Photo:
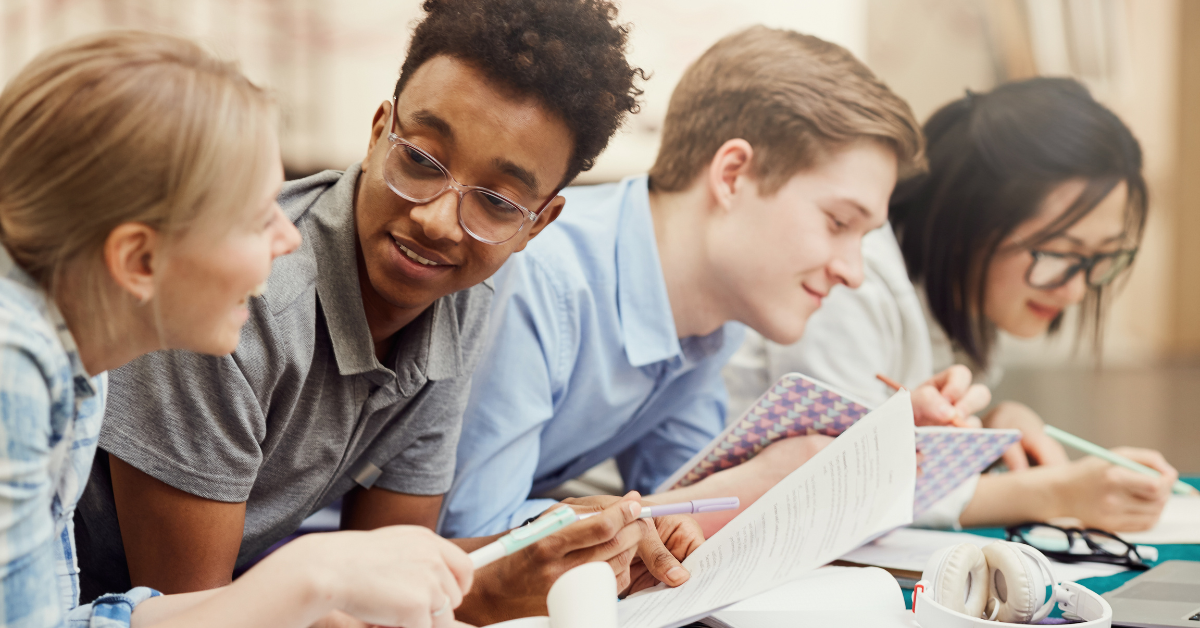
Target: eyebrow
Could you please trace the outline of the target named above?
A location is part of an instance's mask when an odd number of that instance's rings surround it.
[[[534,196],[538,196],[538,191],[540,187],[537,176],[531,171],[505,158],[498,157],[493,160],[492,165],[504,174],[517,180]],[[417,125],[433,129],[451,143],[455,140],[453,129],[447,121],[431,111],[427,110],[420,110],[410,115],[410,120]]]
[[[533,196],[537,196],[540,188],[538,180],[535,174],[529,170],[520,166],[509,160],[504,158],[497,158],[493,160],[493,166],[497,168],[503,173],[514,178],[523,184]]]
[[[409,116],[412,122],[419,126],[422,126],[430,128],[437,132],[450,142],[453,143],[455,139],[453,129],[449,123],[434,113],[428,110],[419,110]]]
[[[1050,239],[1062,238],[1071,242],[1071,243],[1081,247],[1088,246],[1081,239],[1066,233],[1062,233]],[[1125,238],[1127,234],[1123,232],[1122,233],[1112,236],[1100,242],[1100,246],[1113,242],[1119,241]]]
[[[865,219],[869,220],[873,217],[870,211],[855,199],[848,197],[839,197],[832,201],[836,204],[842,204],[847,205],[857,210]]]

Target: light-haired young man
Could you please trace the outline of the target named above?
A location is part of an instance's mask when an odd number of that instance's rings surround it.
[[[922,135],[909,107],[845,49],[811,36],[756,26],[719,41],[687,70],[670,101],[660,152],[650,173],[617,183],[564,190],[570,210],[495,275],[496,298],[489,330],[490,347],[475,375],[459,448],[455,480],[438,523],[447,536],[472,536],[507,529],[544,510],[552,502],[532,497],[614,456],[627,487],[649,492],[724,428],[726,398],[720,370],[742,340],[741,323],[778,342],[791,342],[801,337],[806,319],[835,285],[857,286],[862,280],[861,238],[886,220],[888,201],[897,178],[922,167]],[[755,459],[660,500],[737,494],[745,507],[829,441],[825,436],[781,440]],[[700,521],[709,534],[736,513],[712,513]]]

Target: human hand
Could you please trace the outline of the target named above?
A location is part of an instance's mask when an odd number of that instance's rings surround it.
[[[942,371],[912,391],[911,395],[915,423],[919,426],[941,426],[950,425],[965,426],[970,422],[978,427],[978,419],[973,415],[987,407],[991,400],[991,393],[987,386],[980,384],[972,384],[973,377],[970,369],[963,365],[956,364]]]
[[[1069,516],[1081,520],[1084,526],[1118,532],[1142,531],[1151,528],[1157,521],[1171,494],[1171,487],[1178,478],[1178,472],[1157,451],[1123,447],[1113,448],[1113,452],[1157,470],[1162,475],[1154,477],[1111,464],[1099,458],[1089,457],[1046,470],[1053,473],[1056,492],[1063,508],[1058,516]]]
[[[997,429],[1019,429],[1022,433],[1022,440],[1005,451],[1002,459],[1011,471],[1020,471],[1029,468],[1030,457],[1039,466],[1067,465],[1070,461],[1063,446],[1044,433],[1044,422],[1033,410],[1020,403],[1006,401],[999,404],[985,418],[984,423],[986,427]]]
[[[645,533],[637,518],[641,511],[640,495],[634,491],[620,498],[609,497],[610,502],[596,516],[574,523],[526,548],[479,570],[477,582],[468,602],[458,613],[461,618],[478,625],[487,625],[515,618],[547,614],[546,598],[552,584],[565,572],[586,562],[608,562],[618,577],[619,588],[622,573],[628,579],[628,568]],[[596,508],[581,506],[592,512]]]
[[[330,597],[335,608],[343,613],[327,615],[322,621],[331,627],[366,625],[403,626],[407,628],[451,628],[462,625],[454,619],[453,609],[461,604],[464,593],[471,588],[474,572],[472,563],[464,551],[426,528],[415,526],[391,526],[367,532],[348,531],[304,536],[278,550],[279,560],[292,562],[292,569],[310,571],[320,593]]]
[[[705,541],[704,531],[694,517],[685,514],[667,516],[641,521],[651,528],[646,534],[630,567],[631,584],[624,594],[629,594],[654,586],[659,582],[666,582],[670,587],[678,586],[690,578],[690,574],[680,563]]]
[[[642,527],[643,535],[635,555],[626,572],[617,574],[618,590],[628,594],[664,582],[673,587],[686,582],[691,576],[680,562],[704,542],[705,536],[699,523],[690,515],[669,515],[650,519],[640,519],[635,523]],[[603,509],[619,498],[612,496],[601,495],[581,498],[571,498],[563,501],[580,513],[595,512]],[[642,506],[652,506],[670,502],[661,500],[642,500]]]

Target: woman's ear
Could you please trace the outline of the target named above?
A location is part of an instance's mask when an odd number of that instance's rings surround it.
[[[733,196],[739,191],[740,179],[750,175],[754,148],[746,140],[738,138],[726,141],[716,152],[708,168],[707,177],[709,190],[718,206],[727,209],[731,207]]]
[[[129,222],[120,225],[111,231],[104,244],[104,261],[110,276],[121,289],[129,294],[139,303],[147,303],[154,295],[155,285],[153,271],[160,255],[158,248],[160,237],[157,231],[143,223]]]

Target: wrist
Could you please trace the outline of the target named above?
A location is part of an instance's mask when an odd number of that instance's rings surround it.
[[[1052,469],[1044,467],[1035,467],[1014,475],[1020,476],[1023,483],[1022,492],[1031,497],[1028,501],[1030,509],[1026,520],[1044,522],[1062,516],[1070,510],[1069,502],[1073,494],[1071,483],[1062,473],[1054,473]]]
[[[485,626],[520,617],[535,615],[545,615],[544,600],[541,612],[524,612],[518,598],[513,595],[514,587],[505,588],[503,582],[513,580],[505,576],[505,568],[516,559],[510,556],[476,571],[470,591],[464,595],[462,603],[455,611],[456,620],[475,626]]]
[[[337,576],[321,558],[318,546],[322,539],[317,535],[306,535],[295,540],[276,551],[270,558],[279,558],[274,566],[280,575],[276,581],[294,580],[293,586],[304,606],[317,617],[346,607],[347,597],[343,584],[344,579]]]

